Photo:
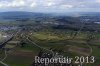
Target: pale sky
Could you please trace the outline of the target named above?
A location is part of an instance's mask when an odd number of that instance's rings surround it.
[[[0,0],[0,10],[1,12],[10,11],[24,11],[39,12],[100,12],[100,0]]]

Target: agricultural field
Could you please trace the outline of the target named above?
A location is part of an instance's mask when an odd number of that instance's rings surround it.
[[[96,66],[100,65],[100,24],[94,23],[98,21],[100,22],[99,17],[100,19],[100,15],[97,20],[97,16],[91,15],[90,17],[89,15],[85,16],[84,15],[75,17],[66,15],[60,15],[36,13],[28,12],[3,12],[5,13],[0,13],[1,14],[0,17],[1,21],[0,22],[0,66],[56,66],[79,66],[77,65],[84,66]],[[52,63],[51,65],[46,65],[39,63],[34,63],[35,61],[35,56],[39,56],[41,58],[50,58],[48,59],[55,58],[69,57],[73,58],[73,61],[71,63],[67,64],[61,64],[57,63],[57,65]],[[94,59],[94,63],[90,62],[92,63],[86,62],[88,63],[75,63],[75,57],[77,56],[82,58],[80,60],[85,62],[91,60],[93,61]],[[84,58],[81,57],[84,57],[85,57],[86,60],[84,61]]]
[[[87,56],[92,55],[90,56],[95,56],[96,62],[97,63],[91,64],[85,64],[85,66],[91,66],[98,65],[100,61],[100,51],[99,53],[100,47],[100,40],[99,42],[100,38],[100,34],[99,33],[95,33],[92,35],[96,36],[87,43],[87,41],[89,37],[87,37],[91,34],[88,32],[81,32],[76,36],[75,37],[73,40],[72,36],[74,35],[70,35],[72,31],[63,31],[61,30],[60,32],[60,29],[58,33],[57,30],[52,31],[50,30],[51,31],[47,30],[43,30],[42,32],[42,30],[38,32],[33,32],[31,35],[31,39],[39,45],[46,48],[50,49],[51,48],[55,50],[57,52],[59,52],[65,56],[69,56],[73,57],[78,56]]]

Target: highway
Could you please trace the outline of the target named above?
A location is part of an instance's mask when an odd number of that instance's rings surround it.
[[[1,49],[5,46],[7,42],[11,40],[13,37],[13,35],[9,36],[7,36],[7,37],[0,45],[0,49]],[[6,48],[5,50],[5,56],[0,62],[1,64],[5,66],[10,66],[8,65],[7,64],[3,62],[7,57]]]
[[[13,35],[9,36],[7,36],[7,38],[1,42],[0,46],[0,50],[1,49],[5,46],[7,42],[11,40],[13,37]]]
[[[19,29],[17,32],[12,34],[12,35],[7,36],[7,38],[0,43],[0,49],[2,49],[6,44],[8,42],[21,31]]]
[[[0,49],[2,49],[7,43],[8,42],[11,40],[12,40],[13,37],[17,35],[20,31],[19,29],[14,35],[14,33],[11,35],[7,36],[7,38],[3,41],[2,42],[0,45]],[[9,65],[3,62],[7,57],[7,52],[5,48],[5,57],[1,60],[0,61],[1,64],[5,66],[9,66]]]

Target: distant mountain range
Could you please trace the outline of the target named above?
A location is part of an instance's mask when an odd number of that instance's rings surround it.
[[[28,12],[17,11],[13,11],[11,12],[0,12],[0,19],[14,19],[27,18],[40,17],[47,16],[47,14],[40,13]]]
[[[34,17],[35,15],[35,17],[40,16],[46,16],[51,14],[53,16],[79,16],[77,17],[82,16],[100,16],[100,12],[81,12],[71,13],[73,12],[65,13],[47,13],[49,14],[45,13],[39,13],[31,12],[17,11],[13,11],[9,12],[0,12],[0,18],[12,18],[19,17],[17,18],[21,17],[26,18]]]
[[[81,12],[77,13],[79,12],[75,13],[70,13],[72,12],[66,13],[39,13],[31,12],[17,11],[12,11],[10,12],[0,12],[0,20],[11,20],[24,19],[38,19],[38,20],[42,18],[44,18],[42,20],[46,18],[48,19],[48,17],[54,17],[61,18],[61,16],[65,16],[69,17],[68,16],[72,17],[76,17],[80,19],[86,19],[90,21],[99,22],[100,22],[100,12]],[[64,20],[66,19],[65,17]],[[67,18],[67,19],[68,19],[69,18]],[[59,20],[59,19],[58,18],[58,20]],[[70,20],[71,20],[71,19],[70,18]]]
[[[67,14],[61,13],[63,14],[59,13],[43,13],[27,12],[17,11],[13,11],[11,12],[0,12],[0,23],[2,24],[4,24],[2,23],[11,25],[15,24],[15,26],[17,22],[18,25],[24,25],[22,24],[27,25],[37,25],[42,26],[40,25],[45,26],[45,25],[49,26],[52,26],[52,28],[57,29],[64,29],[79,30],[81,26],[81,24],[82,26],[84,21],[86,25],[84,29],[85,30],[95,31],[92,29],[94,28],[96,29],[99,30],[98,28],[99,28],[96,23],[98,23],[99,25],[100,21],[100,13],[98,12],[85,12],[81,13],[83,12],[79,13],[65,13]]]

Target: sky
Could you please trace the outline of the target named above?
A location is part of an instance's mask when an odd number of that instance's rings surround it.
[[[0,0],[0,12],[13,11],[22,11],[37,12],[59,12],[57,13],[61,12],[59,13],[70,12],[100,12],[100,0]]]

